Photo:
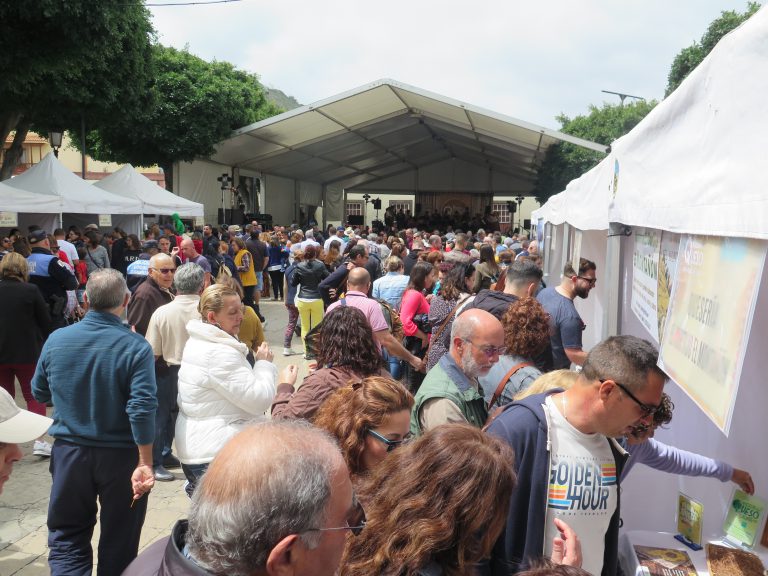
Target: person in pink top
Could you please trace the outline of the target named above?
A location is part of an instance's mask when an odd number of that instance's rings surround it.
[[[430,293],[436,281],[437,273],[433,265],[425,261],[415,263],[410,273],[410,280],[402,299],[400,313],[405,339],[404,343],[407,350],[419,358],[425,358],[429,343],[429,335],[431,331],[428,321],[430,295],[425,297],[424,293]],[[424,378],[424,374],[406,367],[405,374],[405,380],[411,391],[415,393]]]

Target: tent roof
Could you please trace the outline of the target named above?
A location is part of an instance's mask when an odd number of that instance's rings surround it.
[[[602,152],[607,151],[604,146],[477,107],[391,80],[384,79],[237,130],[230,138],[218,144],[212,159],[220,163],[300,180],[339,185],[348,189],[454,158],[510,175],[529,183],[529,190],[533,188],[539,167],[548,147],[557,142],[564,141]]]
[[[176,213],[184,217],[204,216],[204,205],[178,196],[159,186],[144,176],[136,172],[132,165],[128,164],[112,174],[92,185],[107,191],[127,198],[140,200],[143,205],[143,212],[168,215]]]
[[[4,182],[0,182],[0,201],[3,211],[7,211],[21,213],[51,213],[58,214],[62,212],[62,203],[60,198],[45,194],[40,194],[17,188],[8,185],[8,181]]]
[[[763,7],[747,21],[724,37],[703,61],[668,98],[661,103],[629,133],[616,141],[612,148],[618,163],[617,187],[610,209],[611,221],[684,233],[761,238],[768,239],[768,174],[765,170],[765,135],[768,128],[765,94],[768,87],[768,9]]]
[[[131,199],[116,195],[93,186],[74,174],[60,163],[53,153],[49,153],[41,161],[20,175],[3,182],[11,187],[37,193],[61,197],[61,212],[68,213],[103,214],[140,214],[142,209],[141,202],[137,199]]]

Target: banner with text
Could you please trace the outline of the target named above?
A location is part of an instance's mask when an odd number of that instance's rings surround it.
[[[657,293],[659,266],[659,256],[661,237],[661,232],[653,229],[637,228],[634,232],[633,273],[631,308],[635,315],[657,343],[659,342]]]
[[[677,269],[678,252],[680,243],[680,235],[667,231],[663,231],[661,240],[660,255],[658,265],[657,301],[658,317],[658,334],[662,339],[664,335],[668,310]]]
[[[660,352],[659,364],[669,376],[675,380],[720,429],[727,435],[729,429],[766,252],[766,242],[758,240],[685,235],[681,237],[676,277]]]

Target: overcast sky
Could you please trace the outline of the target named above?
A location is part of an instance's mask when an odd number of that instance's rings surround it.
[[[330,0],[243,0],[223,4],[150,7],[161,44],[187,49],[204,59],[229,61],[237,67],[259,75],[263,83],[295,97],[301,104],[308,104],[385,77],[550,128],[559,128],[555,117],[562,112],[571,117],[586,112],[588,105],[619,100],[600,91],[608,90],[661,100],[672,60],[679,51],[701,37],[709,23],[724,10],[745,11],[746,0],[510,0],[482,1],[389,0],[385,2]],[[180,0],[147,0],[148,4],[169,4]]]

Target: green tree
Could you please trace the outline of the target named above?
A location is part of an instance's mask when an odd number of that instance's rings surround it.
[[[744,13],[733,11],[721,11],[721,16],[711,23],[702,37],[701,40],[684,49],[674,58],[668,77],[668,81],[665,93],[665,97],[672,93],[688,75],[710,52],[722,37],[739,26],[760,9],[760,4],[756,2],[748,2]]]
[[[640,100],[624,105],[603,104],[601,108],[590,106],[589,114],[576,116],[572,119],[564,115],[557,116],[562,132],[608,146],[616,139],[630,131],[653,109],[657,102]],[[537,201],[543,204],[551,196],[564,190],[568,183],[596,165],[604,158],[604,154],[565,142],[561,142],[550,147],[539,170],[537,183],[534,191]]]
[[[0,70],[4,70],[0,90],[0,142],[4,142],[10,132],[16,130],[14,144],[4,156],[0,179],[8,178],[21,155],[21,146],[30,128],[45,134],[52,128],[80,127],[82,120],[88,125],[99,124],[116,115],[130,116],[146,105],[147,84],[152,76],[149,57],[153,32],[147,10],[140,0],[104,0],[98,3],[87,0],[36,0],[32,2],[0,2],[0,21],[14,25],[4,26],[0,39]]]
[[[165,170],[167,186],[171,187],[172,164],[177,161],[188,161],[212,155],[216,143],[228,137],[234,129],[242,127],[279,113],[280,109],[265,99],[265,92],[256,75],[235,69],[233,65],[225,62],[208,62],[186,51],[155,45],[152,50],[156,77],[150,92],[149,105],[137,116],[117,118],[100,126],[91,134],[89,150],[97,159],[144,166],[157,164]]]

